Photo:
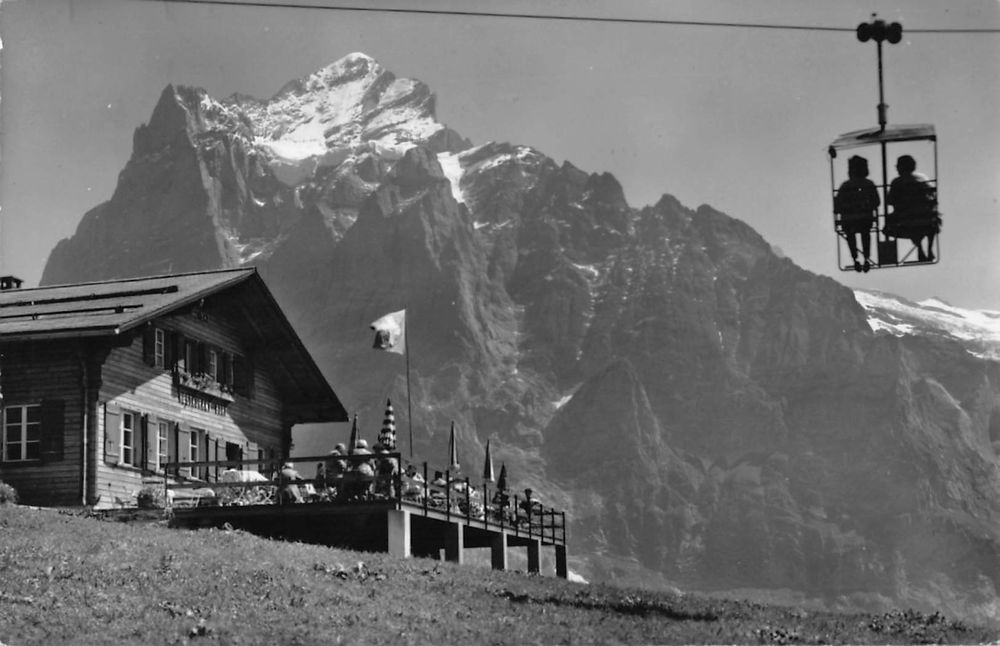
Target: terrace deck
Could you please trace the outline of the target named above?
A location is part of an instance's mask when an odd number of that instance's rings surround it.
[[[449,472],[444,472],[448,486],[433,485],[424,477],[419,490],[404,495],[403,473],[394,473],[387,493],[347,497],[332,490],[311,491],[301,502],[281,502],[280,488],[292,485],[306,489],[308,483],[283,481],[281,477],[269,477],[255,482],[193,481],[163,476],[166,493],[203,492],[201,496],[174,497],[172,508],[173,524],[180,527],[231,526],[262,536],[370,551],[380,551],[403,557],[414,556],[441,557],[461,564],[466,549],[490,548],[493,569],[508,569],[508,547],[526,547],[528,572],[540,572],[540,547],[554,547],[555,575],[567,578],[565,513],[541,505],[534,500],[512,496],[503,504],[481,504],[481,500],[493,500],[497,490],[487,484],[474,489],[467,479],[453,478]],[[204,468],[204,474],[219,473],[219,468],[232,468],[233,461],[172,464],[166,470]],[[395,459],[399,465],[399,453],[374,456],[346,456],[352,464],[371,459]],[[248,461],[236,466],[260,468],[270,474],[270,466]],[[322,461],[329,456],[300,458],[301,462]],[[454,491],[457,484],[465,493]]]

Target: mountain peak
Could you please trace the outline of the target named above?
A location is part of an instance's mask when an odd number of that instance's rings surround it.
[[[243,110],[253,124],[255,141],[271,160],[272,165],[304,168],[306,176],[317,166],[339,163],[349,157],[370,152],[391,160],[399,159],[409,148],[426,143],[446,128],[435,119],[434,96],[426,85],[418,80],[398,78],[370,56],[355,51],[313,73],[287,84],[268,101],[251,100],[235,95],[225,101]]]
[[[331,78],[345,77],[370,71],[381,72],[383,68],[375,59],[361,52],[353,52],[346,55],[334,62],[318,71],[315,75],[321,75]]]
[[[385,72],[384,68],[374,59],[365,54],[356,52],[347,55],[301,78],[291,81],[285,85],[271,98],[270,102],[279,102],[290,95],[296,96],[311,93],[322,92],[350,82],[366,79],[373,80]]]

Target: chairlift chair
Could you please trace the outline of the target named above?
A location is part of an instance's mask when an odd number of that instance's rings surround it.
[[[938,170],[937,139],[934,126],[929,124],[890,125],[886,122],[888,106],[884,101],[882,43],[898,44],[902,39],[903,29],[899,23],[888,23],[873,16],[873,21],[858,25],[857,37],[860,42],[874,41],[877,46],[879,103],[877,107],[879,127],[847,132],[836,138],[828,148],[832,196],[834,200],[834,227],[838,237],[838,265],[842,271],[859,270],[854,258],[844,259],[851,254],[845,251],[849,234],[836,207],[837,191],[846,175],[846,165],[841,165],[842,173],[839,180],[835,161],[840,151],[852,149],[875,151],[860,156],[880,160],[881,178],[875,185],[881,202],[867,235],[876,237],[870,258],[872,262],[864,270],[938,263],[940,256],[938,193]],[[901,152],[922,160],[917,163],[918,171],[926,176],[926,180],[915,185],[924,198],[908,207],[889,205],[890,183],[888,172],[890,158],[894,163]],[[934,239],[925,253],[916,241],[923,242],[923,238]]]
[[[930,168],[920,163],[917,168],[928,177],[926,184],[932,194],[936,194],[938,186],[937,140],[934,126],[929,124],[900,124],[872,128],[845,133],[832,142],[828,148],[832,198],[836,198],[838,188],[846,177],[846,171],[838,170],[836,162],[839,152],[849,150],[873,161],[878,160],[882,178],[875,182],[880,198],[880,205],[870,234],[876,242],[872,246],[872,269],[934,264],[940,260],[940,237],[937,233],[936,221],[939,217],[936,200],[926,213],[912,219],[889,205],[889,168],[893,167],[899,154],[913,154],[923,160],[931,160]],[[838,265],[842,271],[854,271],[854,261],[847,249],[847,237],[839,214],[834,211],[834,227],[838,237]],[[930,232],[936,233],[928,254],[923,255],[913,240]]]

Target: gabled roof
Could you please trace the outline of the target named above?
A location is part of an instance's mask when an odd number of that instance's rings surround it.
[[[0,291],[0,340],[30,340],[61,337],[97,336],[122,333],[164,314],[248,279],[257,273],[253,268],[205,272],[67,285]]]
[[[295,422],[335,422],[349,420],[346,411],[255,269],[249,268],[212,271],[78,284],[0,291],[0,343],[87,337],[118,336],[140,327],[153,320],[210,297],[224,300],[230,312],[244,322],[261,364],[274,373],[277,385],[294,410],[293,417]]]

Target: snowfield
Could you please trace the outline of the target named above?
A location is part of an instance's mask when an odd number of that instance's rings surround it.
[[[874,332],[888,333],[896,336],[911,335],[942,336],[964,343],[971,354],[985,359],[1000,360],[1000,312],[985,310],[972,310],[955,307],[937,298],[932,298],[916,303],[888,293],[864,290],[854,290],[858,303],[867,311],[869,324]]]

